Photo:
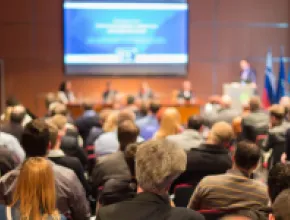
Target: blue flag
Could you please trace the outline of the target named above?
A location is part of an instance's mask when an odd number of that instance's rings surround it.
[[[280,64],[279,75],[277,87],[276,98],[275,103],[279,103],[280,99],[284,96],[286,95],[285,78],[285,71],[284,60],[282,56],[281,56],[280,60]]]

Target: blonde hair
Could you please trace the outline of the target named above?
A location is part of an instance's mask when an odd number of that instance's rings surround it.
[[[176,108],[170,107],[165,110],[161,117],[160,127],[158,131],[156,132],[155,137],[158,139],[168,137],[166,136],[177,134],[180,127],[181,119],[181,118],[180,114]]]
[[[103,126],[103,131],[106,132],[110,132],[115,130],[116,128],[117,130],[118,118],[118,112],[116,111],[112,111],[107,118]]]
[[[182,148],[178,147],[173,143],[166,140],[150,140],[152,141],[145,142],[139,146],[138,145],[136,156],[136,175],[137,181],[141,188],[145,191],[158,193],[166,190],[171,184],[181,173],[185,171],[187,160],[186,153]]]
[[[51,164],[49,163],[47,159],[40,157],[31,157],[24,162],[21,169],[16,185],[16,189],[13,195],[13,201],[11,205],[12,207],[19,202],[19,207],[21,219],[31,219],[35,220],[46,219],[48,215],[52,216],[56,219],[59,219],[59,215],[56,209],[56,200],[55,183],[54,176]]]

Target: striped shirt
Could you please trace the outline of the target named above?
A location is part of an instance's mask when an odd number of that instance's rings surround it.
[[[226,211],[244,209],[253,209],[258,210],[267,206],[269,201],[267,187],[262,183],[251,179],[247,177],[238,170],[232,169],[225,174],[205,177],[198,185],[189,202],[188,207],[195,210],[219,210]]]

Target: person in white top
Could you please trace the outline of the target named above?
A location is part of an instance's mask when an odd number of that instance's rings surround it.
[[[70,81],[63,81],[60,85],[58,93],[58,96],[62,103],[66,104],[71,103],[75,101],[75,97],[73,92],[72,91],[72,85]]]

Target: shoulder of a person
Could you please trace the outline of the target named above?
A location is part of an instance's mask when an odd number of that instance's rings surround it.
[[[204,217],[199,213],[191,209],[180,207],[175,207],[173,208],[172,209],[172,214],[176,215],[180,217],[184,217],[181,219],[185,219],[186,216],[186,219],[199,220],[204,220]]]
[[[55,176],[56,179],[60,178],[63,179],[70,179],[75,177],[75,175],[74,171],[69,168],[56,164],[52,162],[53,164],[53,169]]]

